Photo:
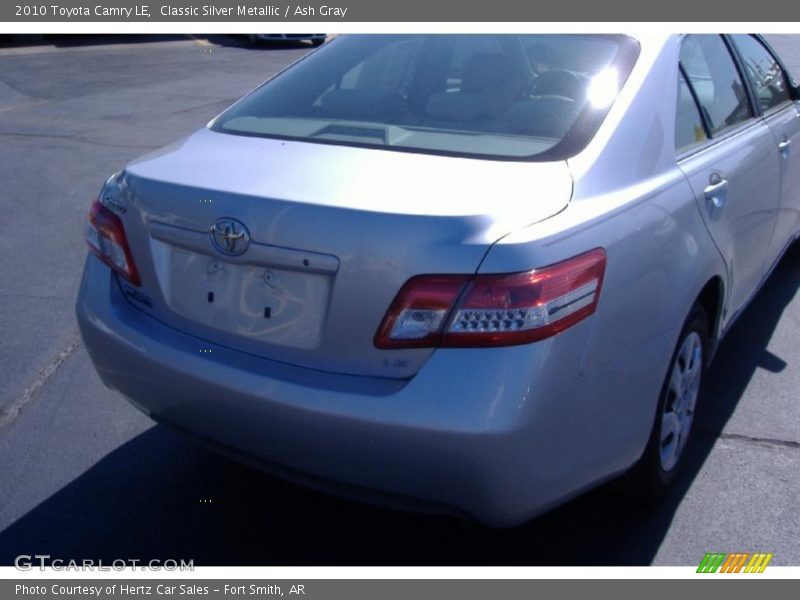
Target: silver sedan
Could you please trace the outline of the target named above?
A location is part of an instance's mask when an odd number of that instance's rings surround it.
[[[198,132],[136,161],[108,179],[88,213],[89,250],[76,309],[83,338],[102,380],[151,416],[211,443],[214,447],[302,484],[367,501],[463,516],[497,526],[515,525],[624,472],[644,494],[659,496],[677,478],[713,351],[800,231],[800,90],[762,37],[747,35],[394,35],[338,37],[248,94]]]

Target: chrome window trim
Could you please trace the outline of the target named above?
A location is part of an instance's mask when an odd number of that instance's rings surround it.
[[[761,117],[765,119],[773,117],[790,108],[797,108],[798,101],[792,100],[791,98],[771,108],[767,111],[762,113]]]
[[[749,129],[764,123],[763,118],[759,117],[753,117],[736,126],[729,127],[723,130],[723,134],[716,137],[712,137],[704,141],[688,147],[680,151],[676,151],[676,162],[680,163],[681,161],[711,148],[719,143],[725,142],[744,133]]]

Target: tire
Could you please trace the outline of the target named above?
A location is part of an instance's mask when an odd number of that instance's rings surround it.
[[[690,312],[679,338],[676,348],[672,356],[658,402],[655,419],[649,440],[644,453],[632,472],[633,492],[647,499],[656,500],[664,496],[676,479],[685,460],[686,450],[690,437],[698,403],[702,396],[709,353],[709,321],[705,310],[699,305],[695,305]]]

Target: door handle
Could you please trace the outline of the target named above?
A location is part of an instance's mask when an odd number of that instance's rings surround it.
[[[708,186],[704,188],[704,194],[706,199],[710,201],[714,207],[718,209],[724,207],[727,197],[728,181],[720,176],[719,174],[714,173],[710,178],[710,182]]]
[[[788,156],[790,150],[791,144],[791,140],[784,138],[778,145],[779,152],[785,157]]]

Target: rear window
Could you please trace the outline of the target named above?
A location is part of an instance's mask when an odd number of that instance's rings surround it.
[[[337,38],[242,99],[212,123],[213,130],[227,133],[407,151],[507,159],[555,160],[573,155],[588,143],[616,96],[638,54],[638,44],[623,35],[360,35]]]

